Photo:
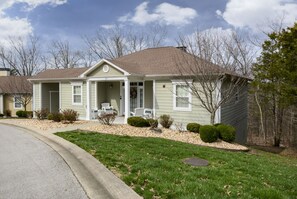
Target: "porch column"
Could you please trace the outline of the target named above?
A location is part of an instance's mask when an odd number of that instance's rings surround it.
[[[220,80],[217,84],[216,91],[216,99],[217,103],[221,101],[222,83]],[[215,114],[215,121],[213,122],[217,123],[221,123],[221,105],[217,110]]]
[[[125,82],[125,123],[127,123],[127,120],[130,115],[130,82],[127,78],[124,82]]]
[[[155,111],[156,103],[155,97],[156,91],[156,82],[157,81],[153,80],[153,116],[155,119],[156,115]]]
[[[87,96],[86,97],[86,120],[90,120],[91,118],[91,113],[90,115],[91,110],[90,105],[90,82],[88,79],[86,89],[87,89],[86,92]]]
[[[4,109],[3,111],[4,107],[3,100],[3,95],[0,95],[0,113],[3,114],[4,113]]]

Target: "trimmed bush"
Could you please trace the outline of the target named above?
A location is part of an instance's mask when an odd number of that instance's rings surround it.
[[[16,115],[21,118],[23,118],[27,117],[27,115],[26,111],[20,110],[16,112]]]
[[[79,115],[78,112],[72,109],[66,109],[62,111],[63,117],[63,119],[71,123],[74,123],[72,122],[77,121]]]
[[[158,121],[159,120],[150,118],[148,119],[147,120],[147,121],[152,129],[159,127],[158,126]]]
[[[161,115],[159,119],[160,120],[160,124],[165,128],[170,128],[174,120],[172,119],[170,115],[163,114],[165,115]]]
[[[60,122],[64,119],[63,114],[62,114],[58,112],[56,113],[51,113],[52,117],[52,120],[55,122]],[[49,113],[48,117],[50,115]]]
[[[150,125],[148,121],[141,117],[129,117],[127,121],[128,124],[132,126],[139,127],[149,127]]]
[[[187,130],[191,132],[198,133],[199,133],[199,129],[201,125],[197,123],[188,123],[187,126]]]
[[[213,125],[215,126],[216,127],[222,124],[223,123],[217,123]]]
[[[51,113],[49,113],[47,117],[48,120],[53,120],[53,114]]]
[[[216,127],[211,125],[203,125],[205,126],[201,126],[199,130],[201,140],[204,142],[208,142],[209,143],[217,141],[217,140],[219,136],[218,132]]]
[[[40,120],[48,119],[47,118],[47,116],[49,113],[48,109],[43,109],[35,111],[36,117]]]
[[[236,130],[233,126],[229,125],[221,124],[216,127],[219,133],[219,137],[223,140],[227,142],[233,142],[235,139],[236,134]]]
[[[0,114],[0,117],[4,117],[4,114]]]
[[[26,111],[27,117],[28,118],[33,118],[33,111]]]

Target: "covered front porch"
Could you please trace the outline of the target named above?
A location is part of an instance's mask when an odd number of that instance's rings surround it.
[[[138,80],[129,80],[126,78],[121,78],[116,80],[112,78],[105,78],[103,79],[98,78],[87,81],[87,120],[96,119],[96,115],[98,110],[102,110],[102,105],[109,103],[112,108],[114,109],[118,116],[118,117],[115,123],[126,123],[127,119],[136,108],[145,108],[154,109],[153,102],[154,97],[153,93],[153,80],[148,81]]]

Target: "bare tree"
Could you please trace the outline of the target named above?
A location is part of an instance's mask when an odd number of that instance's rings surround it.
[[[154,26],[150,27],[145,31],[138,31],[136,32],[131,30],[127,30],[127,28],[122,28],[118,26],[113,27],[115,28],[107,29],[102,29],[97,31],[95,37],[84,37],[85,43],[93,53],[96,59],[100,59],[104,58],[113,59],[120,57],[127,54],[139,51],[149,47],[157,47],[161,45],[167,33],[166,29],[161,26]]]
[[[205,109],[210,113],[210,120],[213,125],[215,119],[215,115],[220,106],[229,101],[233,97],[240,94],[241,89],[247,84],[247,77],[250,73],[250,69],[254,59],[254,53],[251,53],[249,45],[241,38],[234,33],[224,34],[210,30],[202,32],[196,31],[192,36],[180,36],[179,41],[179,45],[186,47],[187,51],[182,57],[177,57],[177,64],[179,69],[180,77],[192,94],[192,95],[198,99],[199,104],[192,104],[200,106]]]
[[[81,51],[76,50],[72,50],[68,41],[54,40],[48,48],[49,50],[46,56],[42,57],[44,62],[47,67],[62,68],[72,68],[77,67],[81,65],[84,65],[84,53]]]
[[[37,37],[31,36],[27,39],[22,38],[14,39],[10,39],[9,44],[10,42],[10,46],[5,48],[6,47],[1,47],[0,50],[0,55],[1,63],[2,67],[12,69],[13,71],[16,75],[25,76],[32,76],[32,75],[37,73],[43,69],[40,66],[40,52],[39,41]]]

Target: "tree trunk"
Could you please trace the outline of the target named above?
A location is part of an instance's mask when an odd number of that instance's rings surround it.
[[[215,112],[211,112],[211,122],[210,120],[212,126],[213,124],[214,126],[215,118]]]
[[[263,134],[263,137],[266,144],[266,133],[264,128],[263,115],[262,107],[261,106],[258,99],[257,93],[255,93],[255,100],[259,110],[260,118],[260,133]]]

